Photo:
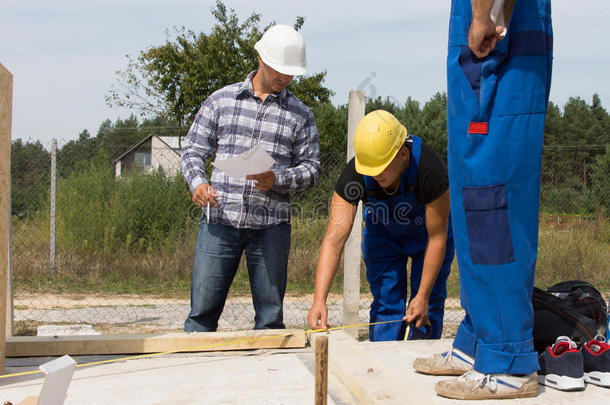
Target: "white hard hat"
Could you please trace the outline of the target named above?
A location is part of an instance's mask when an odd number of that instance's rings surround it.
[[[264,33],[262,37],[254,46],[264,63],[280,73],[293,76],[298,75],[304,75],[306,72],[306,52],[305,43],[302,35],[289,25],[276,25],[271,27]]]

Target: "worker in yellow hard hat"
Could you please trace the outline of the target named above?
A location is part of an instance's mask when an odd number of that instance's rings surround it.
[[[450,211],[447,168],[441,158],[417,136],[407,134],[406,128],[389,112],[378,110],[366,115],[357,126],[354,137],[355,158],[348,163],[337,181],[331,203],[330,216],[317,267],[313,305],[308,316],[309,325],[315,329],[327,329],[327,312],[326,301],[331,283],[336,273],[342,252],[353,225],[359,200],[363,202],[365,223],[362,242],[362,255],[366,265],[366,273],[373,297],[370,313],[370,323],[402,319],[414,325],[410,330],[409,339],[420,337],[441,338],[447,278],[454,255],[454,248],[449,215]],[[369,337],[371,341],[398,340],[404,338],[406,325],[403,321],[369,326]],[[411,259],[411,293],[407,308],[407,260]]]

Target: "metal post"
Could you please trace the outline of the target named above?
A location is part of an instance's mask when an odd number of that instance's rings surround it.
[[[56,139],[52,139],[51,154],[51,174],[50,207],[50,272],[52,277],[55,277],[56,273],[56,263],[55,259],[56,255],[56,183],[56,163],[57,143]]]
[[[362,214],[362,206],[359,204],[356,216],[351,233],[346,244],[344,252],[344,277],[343,300],[343,325],[350,325],[358,323],[359,308],[360,300],[360,272],[361,252]],[[365,93],[362,91],[349,91],[348,122],[347,162],[354,156],[353,142],[353,138],[356,126],[364,116],[365,108]],[[350,328],[345,331],[357,339],[358,334],[358,328]]]

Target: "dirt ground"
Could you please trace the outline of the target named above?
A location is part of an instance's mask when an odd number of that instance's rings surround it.
[[[190,307],[188,299],[172,299],[135,295],[116,295],[46,294],[25,294],[14,297],[13,335],[35,335],[39,325],[62,325],[83,324],[92,325],[95,331],[104,334],[137,334],[181,331]],[[241,296],[228,298],[219,323],[219,330],[246,330],[254,327],[254,311],[250,296]],[[284,320],[287,327],[308,329],[306,318],[310,308],[313,296],[309,295],[286,296],[284,308]],[[445,323],[446,336],[452,336],[463,315],[458,299],[448,299],[446,304]],[[336,326],[342,324],[342,295],[334,294],[328,297],[329,323]],[[369,317],[370,295],[362,294],[359,315],[359,322],[366,323]]]

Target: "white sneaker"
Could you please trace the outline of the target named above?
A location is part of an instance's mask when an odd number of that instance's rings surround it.
[[[459,377],[448,380],[439,381],[435,386],[435,390],[438,395],[449,398],[467,400],[494,399],[503,399],[533,397],[538,396],[538,384],[536,372],[522,376],[502,374],[496,374],[486,375],[476,371],[472,370]]]
[[[435,375],[461,375],[473,369],[474,359],[456,348],[452,348],[452,350],[444,353],[435,353],[432,357],[422,358],[416,358],[413,364],[414,369],[421,373]]]

